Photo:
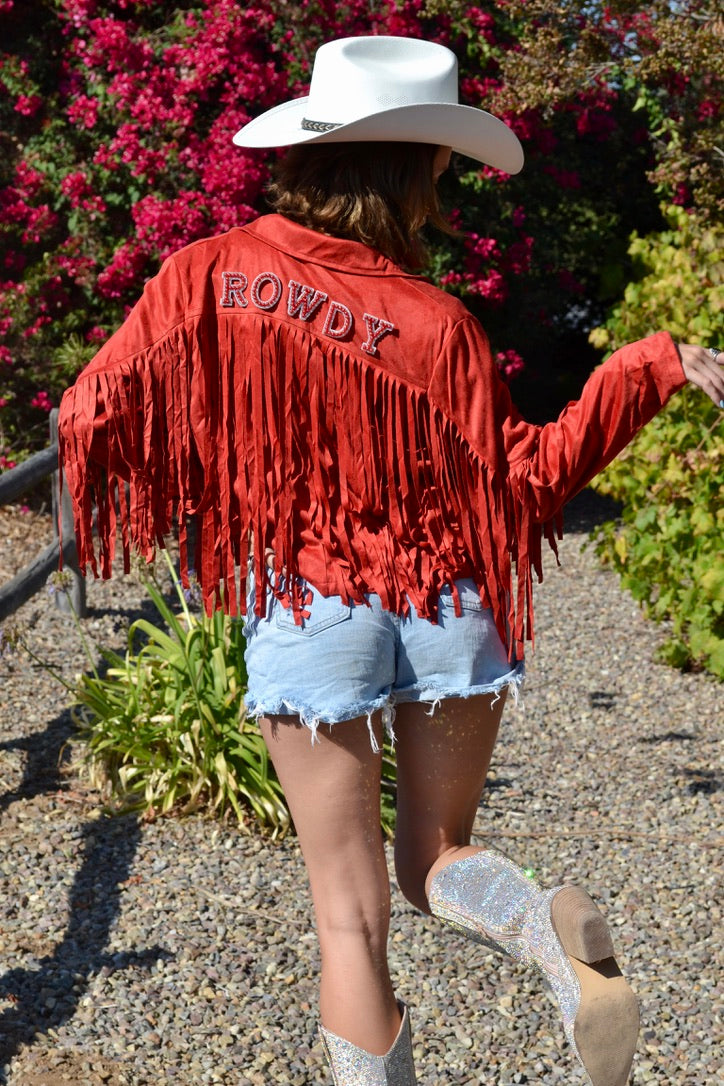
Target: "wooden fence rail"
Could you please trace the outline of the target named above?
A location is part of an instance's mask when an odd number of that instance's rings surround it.
[[[52,573],[58,569],[60,554],[60,536],[62,535],[64,568],[71,577],[66,591],[55,591],[56,605],[63,611],[72,610],[81,617],[87,613],[86,603],[85,580],[78,569],[71,500],[66,487],[60,497],[57,433],[57,409],[50,414],[50,446],[33,455],[18,466],[0,475],[0,506],[15,501],[47,477],[51,477],[53,523],[55,528],[55,539],[12,579],[0,587],[0,622],[13,613],[43,587]]]

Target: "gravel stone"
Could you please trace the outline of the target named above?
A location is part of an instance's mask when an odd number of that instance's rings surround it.
[[[316,986],[319,958],[303,865],[294,839],[276,843],[200,817],[144,823],[134,816],[110,817],[73,765],[75,751],[68,695],[38,662],[18,653],[0,658],[0,1082],[6,1086],[259,1086],[274,1083],[304,1086],[329,1082],[317,1033]],[[636,605],[585,545],[589,529],[610,509],[589,493],[571,505],[559,569],[552,557],[536,596],[537,640],[519,707],[508,706],[474,834],[508,853],[546,883],[579,880],[599,903],[613,927],[619,961],[642,1001],[642,1031],[631,1081],[679,1086],[711,1086],[722,1081],[721,932],[722,775],[717,754],[723,714],[722,686],[705,673],[679,673],[653,661],[666,631],[647,622]],[[390,953],[398,993],[409,1003],[420,1085],[518,1083],[574,1086],[585,1081],[565,1043],[553,1003],[538,978],[423,917],[401,897],[394,880]],[[70,682],[86,665],[72,621],[41,593],[16,615],[36,655]],[[133,576],[90,583],[85,634],[93,644],[121,649],[127,624],[148,606]],[[7,580],[50,536],[49,517],[0,508],[0,580]]]

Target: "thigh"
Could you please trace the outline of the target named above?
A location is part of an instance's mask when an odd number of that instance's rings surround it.
[[[424,883],[431,866],[444,852],[468,845],[505,703],[504,691],[500,694],[444,699],[432,716],[427,707],[419,703],[398,704],[395,728],[397,739],[397,780],[398,796],[395,859],[400,886],[407,897],[422,909],[427,910]]]
[[[389,887],[380,823],[381,754],[373,752],[366,718],[319,726],[313,743],[308,729],[284,716],[259,719],[260,727],[288,803],[308,872],[315,909],[320,927],[355,922],[361,912],[378,923],[380,905],[384,916]],[[372,725],[380,747],[382,742],[382,727],[376,716]]]

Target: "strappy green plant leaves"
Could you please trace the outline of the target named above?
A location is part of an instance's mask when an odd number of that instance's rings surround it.
[[[381,826],[383,834],[387,839],[393,840],[396,821],[396,797],[397,793],[396,774],[396,760],[393,746],[387,739],[383,747],[382,760],[381,806]]]
[[[242,625],[219,611],[210,616],[192,614],[178,581],[174,579],[181,610],[176,615],[156,580],[145,578],[146,589],[163,622],[163,627],[141,617],[130,626],[125,655],[106,650],[102,653],[106,668],[103,674],[81,676],[77,692],[77,718],[87,751],[87,763],[95,783],[102,783],[112,807],[141,809],[147,817],[173,812],[181,814],[202,811],[218,817],[235,816],[241,826],[249,829],[253,822],[279,836],[289,829],[291,819],[259,729],[243,715],[244,678]]]

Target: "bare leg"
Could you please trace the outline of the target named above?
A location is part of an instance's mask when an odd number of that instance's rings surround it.
[[[428,912],[427,888],[433,875],[449,863],[481,850],[469,844],[474,821],[496,739],[505,701],[505,693],[500,696],[478,696],[465,699],[446,699],[432,718],[428,714],[428,707],[421,703],[399,704],[396,715],[398,800],[395,858],[398,881],[405,896],[422,911]]]
[[[313,746],[309,731],[287,716],[261,719],[260,726],[291,811],[309,877],[321,950],[320,1010],[322,1023],[328,1030],[371,1053],[382,1056],[390,1049],[400,1029],[400,1017],[388,970],[387,955],[390,903],[390,889],[380,825],[380,790],[381,756],[372,752],[366,718],[320,727]],[[381,746],[381,729],[378,721],[375,728]]]
[[[427,912],[431,900],[435,915],[516,959],[534,963],[547,979],[558,1002],[567,1039],[594,1086],[624,1086],[628,1081],[638,1033],[638,1006],[615,961],[606,921],[585,892],[573,886],[542,891],[517,865],[494,851],[469,846],[471,829],[496,736],[501,707],[483,699],[445,702],[442,714],[430,719],[415,705],[398,720],[398,829],[396,861],[400,886],[408,898]]]

